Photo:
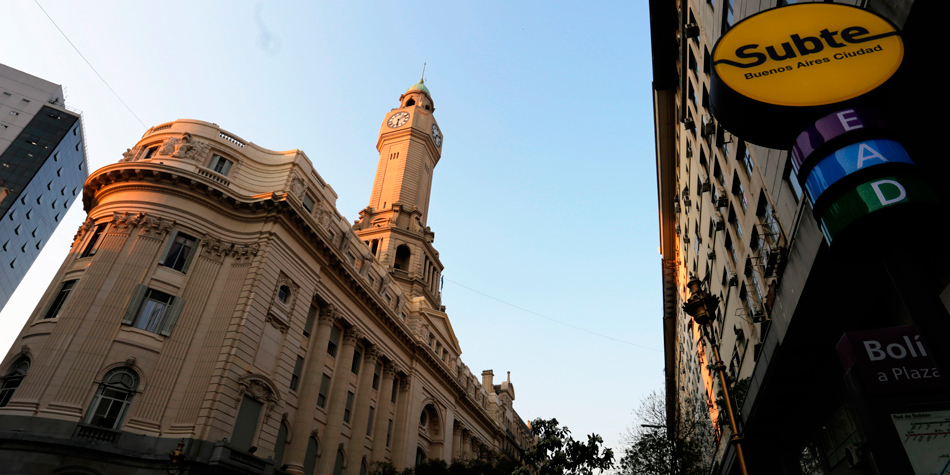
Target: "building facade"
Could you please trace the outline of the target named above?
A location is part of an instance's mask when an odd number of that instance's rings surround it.
[[[921,385],[895,383],[892,368],[871,375],[854,355],[890,338],[916,337],[907,307],[874,255],[855,263],[840,260],[830,251],[790,161],[790,151],[758,147],[729,132],[716,119],[709,106],[711,54],[719,38],[737,22],[756,13],[798,2],[778,0],[651,0],[654,98],[663,289],[667,408],[670,435],[694,416],[696,404],[705,409],[712,430],[713,473],[740,474],[728,422],[725,417],[709,341],[682,307],[690,295],[685,283],[695,274],[720,302],[712,329],[732,385],[749,473],[815,474],[862,473],[873,474],[931,473],[950,459],[945,447],[914,430],[933,423],[944,439],[950,426],[950,399],[937,377]],[[924,118],[928,91],[920,81],[933,46],[936,13],[927,2],[858,0],[842,2],[879,13],[903,30],[907,54],[890,95],[875,105],[894,123],[894,133],[934,181],[948,174],[947,165],[933,158],[937,146]],[[926,258],[928,291],[950,303],[946,253]],[[931,375],[935,365],[921,350],[913,354]],[[942,249],[946,240],[938,236],[920,243]],[[945,204],[947,188],[934,182]],[[860,339],[862,335],[879,335],[881,340]],[[872,346],[846,343],[859,340]]]
[[[430,92],[421,81],[400,97],[400,105],[385,114],[377,143],[380,159],[369,205],[352,225],[334,208],[337,196],[301,150],[269,151],[204,121],[178,120],[153,127],[116,163],[95,171],[85,183],[82,199],[89,218],[76,234],[72,250],[0,367],[4,378],[0,396],[0,456],[15,473],[232,473],[365,474],[373,462],[389,462],[402,469],[427,459],[472,459],[495,453],[518,460],[528,440],[528,430],[513,408],[515,393],[510,379],[496,383],[491,369],[476,377],[460,359],[461,349],[435,283],[442,269],[426,219],[432,173],[441,155],[442,141]],[[182,453],[172,463],[168,457],[177,447]]]
[[[0,309],[4,306],[50,237],[69,207],[82,192],[83,183],[88,175],[80,114],[66,109],[62,87],[4,65],[0,64],[0,218],[3,224],[0,228],[0,260],[3,270],[0,274]]]

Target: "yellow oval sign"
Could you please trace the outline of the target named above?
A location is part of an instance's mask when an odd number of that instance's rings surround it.
[[[746,97],[760,102],[784,106],[816,106],[841,102],[864,94],[881,85],[896,72],[903,58],[903,44],[898,31],[891,23],[876,14],[851,6],[827,3],[805,3],[769,10],[741,21],[720,38],[713,52],[713,65],[718,76],[729,88]]]

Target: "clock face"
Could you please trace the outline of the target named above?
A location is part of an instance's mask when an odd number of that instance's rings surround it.
[[[442,141],[442,135],[439,129],[436,124],[432,124],[432,137],[437,147],[441,147]]]
[[[388,127],[392,128],[396,128],[401,126],[407,123],[410,117],[408,112],[402,111],[404,112],[399,112],[391,116],[387,122]]]

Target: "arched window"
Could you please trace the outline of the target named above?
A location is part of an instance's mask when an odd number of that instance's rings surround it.
[[[416,466],[418,466],[426,462],[426,455],[424,451],[420,448],[417,448],[415,463]]]
[[[410,98],[406,103],[406,107],[412,106],[415,105],[415,100]]]
[[[278,290],[278,299],[283,303],[287,303],[288,300],[291,294],[291,291],[288,285],[281,285]]]
[[[337,455],[336,453],[336,458],[333,471],[333,475],[342,475],[345,457],[342,450],[338,450]]]
[[[394,269],[400,269],[406,271],[409,267],[409,263],[411,255],[411,251],[407,245],[404,244],[397,247],[396,252],[394,263]]]
[[[121,367],[109,371],[103,378],[90,407],[87,417],[86,424],[111,429],[116,429],[120,426],[129,406],[139,383],[139,377],[135,371],[127,367]]]
[[[274,451],[274,458],[277,466],[279,467],[282,463],[286,445],[286,441],[289,431],[286,422],[282,421],[279,429]]]
[[[12,366],[11,370],[7,374],[2,380],[2,384],[0,384],[0,407],[6,406],[9,401],[27,373],[30,366],[30,361],[26,358],[22,358]]]
[[[315,472],[316,462],[318,451],[318,444],[317,439],[311,436],[308,441],[307,447],[304,460],[304,471],[305,475],[314,475]]]

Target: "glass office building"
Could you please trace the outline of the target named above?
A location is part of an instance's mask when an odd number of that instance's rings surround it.
[[[0,64],[0,185],[7,190],[0,204],[0,307],[4,306],[56,228],[71,204],[82,195],[82,186],[88,175],[80,115],[64,108],[63,92],[60,86]]]

